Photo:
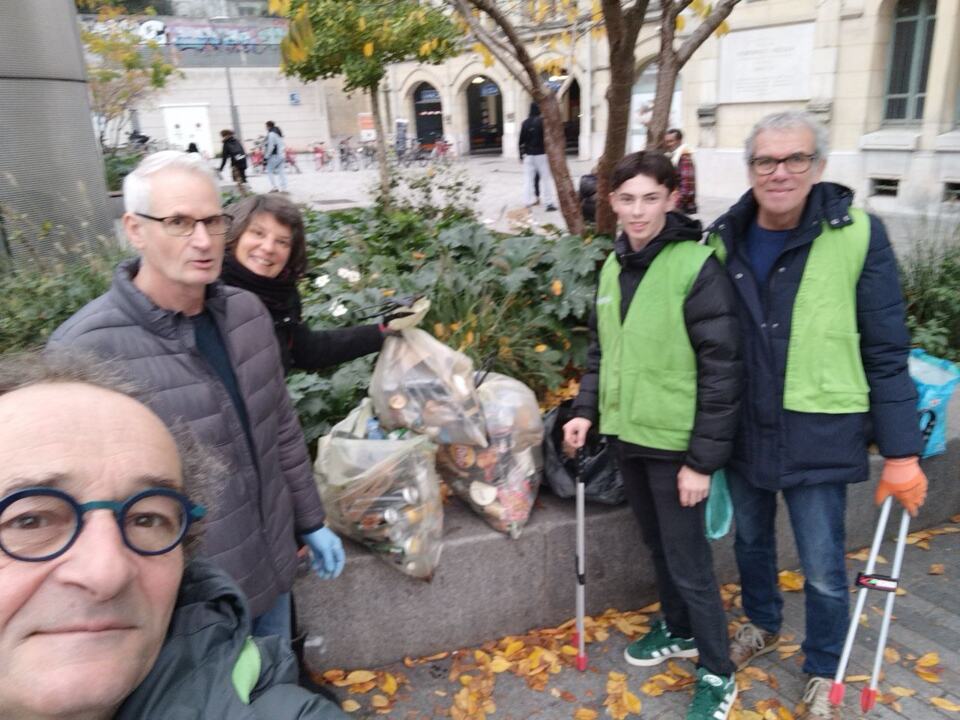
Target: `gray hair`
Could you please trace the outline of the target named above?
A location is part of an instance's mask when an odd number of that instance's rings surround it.
[[[767,115],[757,122],[753,127],[745,143],[745,158],[748,165],[753,156],[757,136],[764,130],[784,130],[800,128],[805,128],[811,131],[815,140],[815,154],[820,161],[825,161],[829,152],[829,136],[827,128],[807,112],[797,111],[785,111]]]
[[[0,397],[27,387],[48,384],[79,383],[111,391],[143,403],[146,393],[137,385],[126,378],[117,363],[101,360],[90,354],[70,350],[62,351],[16,353],[0,356]],[[179,423],[168,427],[175,442],[179,455],[185,493],[191,501],[208,509],[224,476],[225,466],[197,441],[185,425]],[[198,551],[202,534],[203,521],[192,523],[183,542],[186,559],[192,559]]]
[[[156,152],[144,157],[134,170],[125,177],[123,183],[123,194],[125,211],[135,213],[151,213],[151,176],[168,169],[177,169],[194,173],[209,180],[216,190],[218,186],[213,172],[199,154],[170,150]]]

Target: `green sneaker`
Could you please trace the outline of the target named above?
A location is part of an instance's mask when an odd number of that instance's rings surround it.
[[[726,720],[730,715],[737,694],[737,690],[734,676],[725,677],[713,674],[701,666],[698,670],[693,700],[687,711],[686,720]]]
[[[658,620],[649,632],[629,645],[625,650],[624,655],[627,662],[632,665],[639,666],[653,666],[675,657],[687,658],[697,656],[698,651],[694,640],[678,638],[671,635],[663,620]]]

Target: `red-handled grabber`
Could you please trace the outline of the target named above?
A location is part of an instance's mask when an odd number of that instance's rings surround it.
[[[898,587],[910,517],[905,508],[902,513],[891,576],[879,575],[874,572],[877,558],[889,517],[893,498],[888,496],[882,505],[877,527],[864,572],[857,575],[856,584],[858,590],[856,606],[849,627],[837,672],[829,696],[830,702],[836,706],[841,705],[844,694],[844,678],[868,591],[875,590],[888,593],[886,600],[870,682],[861,692],[861,707],[864,713],[869,711],[875,704],[879,679],[896,593]]]

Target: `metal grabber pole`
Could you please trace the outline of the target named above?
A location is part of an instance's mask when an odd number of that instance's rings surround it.
[[[585,629],[584,625],[585,613],[585,482],[584,477],[585,455],[584,448],[579,448],[576,455],[576,637],[577,649],[576,664],[579,671],[585,671],[587,666],[587,657],[585,649]]]
[[[851,617],[840,661],[829,696],[831,704],[837,706],[842,703],[845,690],[844,681],[846,670],[855,638],[859,625],[859,619],[864,607],[868,590],[870,585],[861,583],[860,579],[865,575],[859,575],[857,583],[859,587],[855,609]],[[893,498],[887,497],[881,507],[880,515],[868,558],[865,576],[871,576],[874,570],[879,550],[887,523]]]

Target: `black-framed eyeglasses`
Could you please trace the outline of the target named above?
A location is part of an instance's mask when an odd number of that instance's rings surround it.
[[[104,509],[112,511],[124,543],[132,551],[145,556],[161,555],[174,549],[184,538],[190,525],[204,517],[207,511],[177,491],[164,488],[153,488],[135,494],[123,501],[91,501],[83,504],[62,490],[44,487],[32,487],[15,491],[0,500],[0,549],[12,558],[23,561],[47,561],[63,555],[82,533],[84,514],[90,511]]]
[[[136,216],[161,223],[166,233],[172,236],[185,237],[192,235],[197,223],[203,223],[208,234],[212,236],[221,236],[226,234],[230,229],[233,219],[231,215],[223,213],[205,218],[197,219],[181,215],[176,215],[164,217],[157,217],[135,211]]]
[[[758,175],[769,175],[774,173],[780,164],[784,164],[785,168],[792,174],[800,174],[805,172],[810,169],[814,160],[818,157],[818,153],[807,154],[795,153],[783,158],[775,158],[766,156],[754,157],[750,159],[749,164]]]

